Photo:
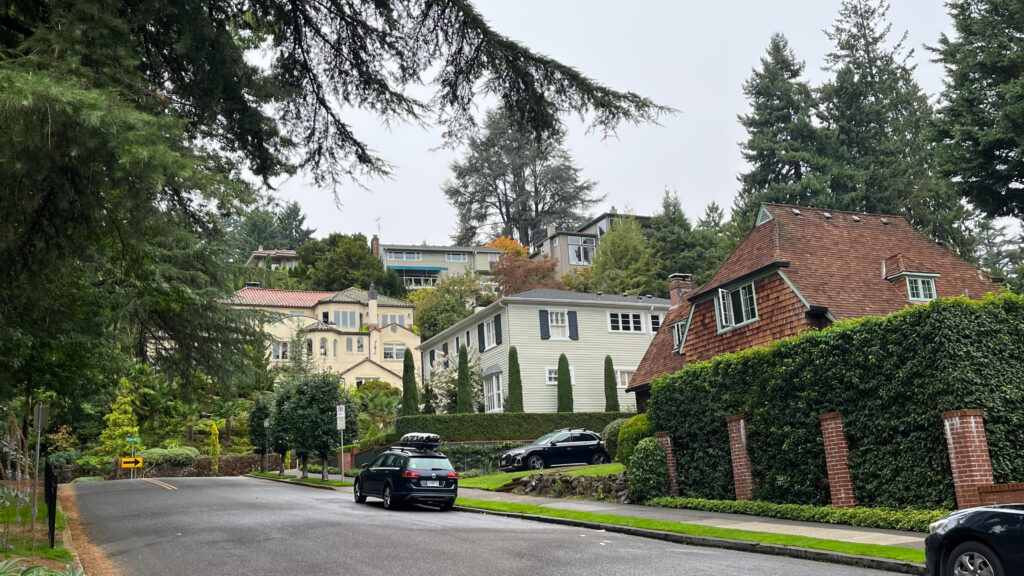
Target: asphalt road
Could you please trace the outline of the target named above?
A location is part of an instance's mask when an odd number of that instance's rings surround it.
[[[386,512],[375,498],[357,506],[348,494],[241,477],[162,479],[167,487],[144,480],[73,484],[81,522],[88,536],[126,576],[189,575],[404,575],[473,576],[503,574],[564,575],[754,574],[758,575],[879,575],[888,573],[779,557],[679,545],[629,536],[463,512],[441,512],[426,507]]]

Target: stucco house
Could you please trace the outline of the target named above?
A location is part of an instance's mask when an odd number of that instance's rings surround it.
[[[261,245],[257,250],[253,251],[245,263],[245,266],[252,267],[256,267],[269,268],[274,270],[279,269],[292,269],[298,266],[299,258],[295,250],[285,249],[264,249]]]
[[[377,235],[371,238],[371,254],[380,259],[385,270],[394,270],[403,281],[407,290],[414,290],[433,287],[441,280],[450,276],[471,273],[480,275],[483,285],[494,289],[497,285],[490,281],[491,270],[501,254],[499,249],[483,246],[446,246],[381,244]]]
[[[377,379],[401,388],[404,356],[414,350],[420,344],[420,336],[413,331],[413,305],[406,301],[377,294],[373,286],[368,290],[353,287],[337,292],[262,289],[258,284],[251,283],[235,293],[228,303],[234,307],[261,310],[268,313],[264,330],[272,339],[268,350],[272,368],[287,361],[295,354],[306,354],[317,368],[338,372],[348,384],[360,385],[367,380]],[[302,334],[301,350],[294,350],[295,338]]]
[[[645,351],[661,324],[670,302],[662,298],[581,293],[549,289],[536,289],[500,299],[421,344],[419,348],[425,379],[445,363],[456,362],[458,348],[465,344],[471,353],[478,356],[484,384],[485,409],[489,412],[502,412],[508,392],[508,353],[511,345],[517,348],[523,387],[523,403],[525,412],[555,412],[557,405],[557,367],[560,354],[567,354],[573,385],[574,409],[579,412],[605,410],[604,361],[606,355],[611,355],[616,370],[620,408],[628,411],[634,408],[633,397],[624,393]]]
[[[916,231],[900,216],[835,211],[764,203],[753,229],[706,284],[695,290],[686,275],[674,275],[670,290],[671,308],[664,321],[665,326],[652,341],[627,391],[635,394],[639,412],[645,411],[651,381],[662,374],[676,372],[687,364],[750,347],[759,346],[809,330],[827,327],[837,320],[884,315],[940,297],[961,296],[976,299],[1001,288],[997,280]]]

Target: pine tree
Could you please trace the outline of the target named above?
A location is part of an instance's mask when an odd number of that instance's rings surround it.
[[[618,412],[620,409],[618,398],[617,380],[611,355],[606,355],[604,363],[604,387],[606,403],[605,408],[605,412]]]
[[[635,218],[617,218],[601,240],[601,245],[594,258],[594,281],[598,290],[606,293],[640,295],[651,294],[661,296],[667,294],[667,284],[661,277],[662,267],[649,243],[644,238],[639,224]]]
[[[415,376],[415,366],[412,353],[407,350],[404,359],[402,380],[403,382],[403,395],[400,415],[406,416],[418,414],[420,411],[418,389]]]
[[[139,430],[138,422],[132,410],[131,399],[124,396],[118,396],[111,405],[111,412],[102,417],[106,423],[106,428],[101,432],[100,439],[103,454],[113,457],[115,461],[115,474],[120,477],[120,458],[128,455],[131,447],[125,438],[138,436]],[[145,448],[140,444],[136,448],[143,451]]]
[[[517,349],[514,345],[509,348],[508,359],[509,372],[508,381],[508,397],[504,406],[504,411],[511,413],[519,413],[524,412],[522,383]]]
[[[557,412],[573,412],[573,394],[571,373],[568,361],[566,356],[563,352],[559,358],[557,370]]]
[[[465,345],[461,345],[459,349],[458,363],[456,410],[457,413],[469,413],[473,412],[473,399],[472,386],[470,378],[468,352]]]

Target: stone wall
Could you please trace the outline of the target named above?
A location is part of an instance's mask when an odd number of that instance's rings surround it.
[[[576,496],[604,500],[614,499],[620,501],[628,501],[628,475],[624,472],[617,475],[599,476],[579,476],[557,473],[534,474],[520,478],[504,488],[504,491],[520,494],[539,496],[557,497]]]

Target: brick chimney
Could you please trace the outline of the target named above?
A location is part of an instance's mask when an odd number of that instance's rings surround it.
[[[373,283],[371,283],[368,290],[368,315],[369,317],[367,323],[370,328],[376,327],[378,323],[377,292]]]
[[[672,308],[681,303],[684,295],[694,290],[692,279],[692,274],[674,273],[669,276],[669,295]]]
[[[380,248],[378,235],[374,234],[372,237],[370,244],[371,248],[371,252],[374,257],[380,259]]]

